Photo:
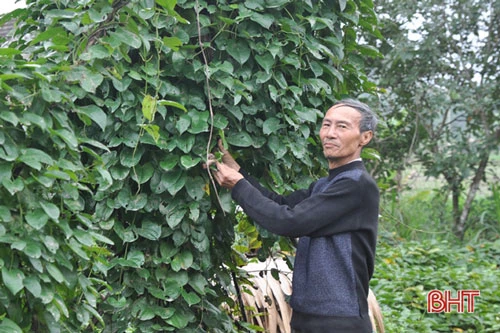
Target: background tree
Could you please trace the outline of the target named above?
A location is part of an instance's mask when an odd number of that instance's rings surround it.
[[[382,97],[381,107],[387,118],[387,128],[398,136],[402,148],[386,152],[394,144],[381,148],[384,156],[393,156],[399,166],[413,155],[422,162],[427,176],[442,177],[445,181],[445,190],[451,192],[453,229],[458,238],[464,237],[470,211],[481,182],[487,180],[486,171],[491,153],[497,151],[500,140],[499,123],[499,94],[498,78],[500,66],[498,43],[500,36],[500,4],[496,1],[437,1],[429,0],[420,2],[404,1],[384,1],[377,3],[377,10],[382,18],[384,42],[380,44],[380,51],[386,55],[383,60],[374,64],[373,76],[379,79],[380,85],[388,90],[387,97]]]
[[[324,110],[338,98],[375,89],[363,70],[365,57],[378,55],[376,49],[359,41],[361,33],[379,36],[371,0],[311,1],[233,1],[117,0],[27,0],[27,7],[0,18],[0,24],[14,17],[17,21],[16,31],[0,50],[0,196],[0,264],[1,272],[0,297],[1,327],[10,331],[93,331],[116,332],[133,331],[220,332],[237,330],[246,324],[232,321],[220,305],[226,303],[230,306],[238,254],[231,249],[235,216],[228,192],[215,193],[207,173],[201,167],[217,136],[224,136],[245,168],[281,192],[306,183],[326,166],[316,157],[321,153],[315,132]],[[275,239],[263,234],[270,239],[262,251],[265,255]]]

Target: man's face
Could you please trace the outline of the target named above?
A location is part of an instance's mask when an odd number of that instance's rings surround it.
[[[343,105],[336,105],[328,110],[324,118],[319,134],[322,143],[324,155],[328,159],[330,168],[338,167],[360,157],[362,147],[366,145],[371,139],[373,135],[372,131],[360,132],[359,127],[361,115],[356,109]]]

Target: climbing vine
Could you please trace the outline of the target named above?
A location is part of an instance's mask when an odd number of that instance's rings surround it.
[[[1,328],[14,332],[29,331],[102,331],[106,332],[195,331],[226,332],[244,330],[245,324],[232,321],[228,309],[235,306],[231,296],[241,257],[232,245],[234,240],[235,210],[229,192],[221,190],[217,197],[202,163],[215,144],[214,135],[223,135],[244,168],[281,193],[304,184],[321,171],[315,129],[326,105],[345,95],[374,91],[363,71],[363,58],[378,54],[372,46],[359,45],[359,36],[366,33],[378,36],[371,0],[319,1],[255,0],[251,1],[97,0],[27,0],[27,7],[1,17],[0,24],[14,18],[18,22],[11,38],[3,40],[0,50],[0,243],[0,304]],[[288,242],[261,231],[259,254],[264,257],[275,243],[287,246]]]

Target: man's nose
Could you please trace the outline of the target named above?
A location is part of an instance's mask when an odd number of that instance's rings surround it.
[[[335,127],[336,126],[330,126],[327,131],[326,134],[327,137],[331,138],[335,138],[337,135],[337,131]]]

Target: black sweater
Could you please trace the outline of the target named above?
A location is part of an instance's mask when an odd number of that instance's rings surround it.
[[[355,161],[329,171],[329,177],[322,178],[312,184],[308,189],[296,191],[287,196],[278,195],[264,188],[254,179],[242,171],[245,178],[239,181],[232,190],[232,197],[255,222],[272,232],[282,236],[300,237],[294,265],[293,292],[290,304],[294,310],[291,324],[294,329],[309,332],[372,332],[368,314],[367,298],[370,279],[373,273],[378,219],[379,193],[377,185],[367,172],[361,161]]]

